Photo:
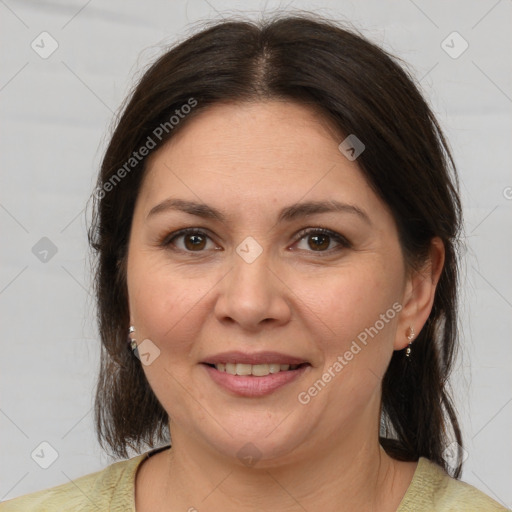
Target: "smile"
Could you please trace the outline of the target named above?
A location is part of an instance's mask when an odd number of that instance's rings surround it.
[[[273,353],[245,354],[231,352],[217,355],[209,358],[200,365],[205,369],[210,381],[223,391],[235,396],[252,398],[263,397],[289,385],[311,370],[311,364],[295,357]]]
[[[276,374],[280,372],[296,370],[301,365],[293,364],[294,365],[274,363],[268,364],[253,364],[255,365],[239,363],[221,363],[213,365],[218,371],[227,373],[231,375],[263,377],[272,374]]]

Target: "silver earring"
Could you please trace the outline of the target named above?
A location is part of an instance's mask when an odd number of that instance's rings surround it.
[[[134,326],[130,326],[128,332],[128,340],[127,340],[131,349],[136,356],[137,354],[137,344],[135,338],[131,338],[133,337],[129,336],[135,332],[135,328]]]
[[[412,351],[411,346],[412,346],[412,342],[414,338],[415,334],[414,329],[411,325],[409,328],[409,333],[407,336],[408,341],[409,339],[409,344],[407,348],[406,349],[405,357],[410,358],[410,355]]]

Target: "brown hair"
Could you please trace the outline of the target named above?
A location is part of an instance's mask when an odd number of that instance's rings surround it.
[[[414,461],[423,456],[443,466],[455,476],[460,476],[462,439],[447,387],[447,378],[453,361],[457,330],[457,244],[461,218],[457,179],[450,151],[436,119],[409,74],[390,55],[354,31],[341,28],[333,22],[308,15],[293,15],[262,22],[223,21],[203,30],[166,52],[145,72],[125,106],[106,151],[100,171],[89,240],[98,257],[95,280],[102,351],[95,408],[98,437],[102,447],[110,447],[116,455],[126,457],[128,447],[139,451],[144,444],[153,447],[155,443],[169,442],[168,416],[149,386],[141,366],[126,344],[129,321],[125,264],[133,210],[145,170],[146,157],[130,158],[151,139],[156,150],[208,106],[223,101],[252,101],[276,99],[310,105],[318,109],[345,134],[354,134],[367,146],[357,161],[370,186],[389,205],[397,225],[404,254],[411,267],[424,261],[433,237],[440,237],[445,245],[446,255],[431,314],[415,342],[409,365],[402,351],[395,351],[382,383],[381,444],[395,458]],[[459,443],[457,467],[446,463],[442,452],[452,439]],[[196,102],[191,112],[173,124],[169,118],[192,101]]]

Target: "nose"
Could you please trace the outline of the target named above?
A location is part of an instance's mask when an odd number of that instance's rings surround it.
[[[282,280],[278,276],[278,272],[270,267],[267,259],[262,255],[250,264],[236,254],[233,254],[233,267],[220,284],[219,294],[215,306],[215,313],[218,320],[224,323],[235,323],[245,330],[256,332],[266,326],[277,326],[286,324],[291,318],[290,302],[288,294],[289,290]]]

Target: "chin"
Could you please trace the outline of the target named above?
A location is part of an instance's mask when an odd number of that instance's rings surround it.
[[[196,431],[196,435],[202,437],[204,443],[221,456],[228,459],[237,459],[243,465],[263,469],[291,463],[301,458],[298,455],[305,440],[311,437],[311,432],[303,422],[291,421],[291,417],[283,415],[280,419],[281,424],[270,421],[255,420],[251,422],[251,418],[246,418],[243,422],[225,421],[222,429],[217,425],[208,431]]]

